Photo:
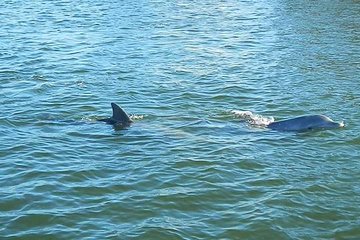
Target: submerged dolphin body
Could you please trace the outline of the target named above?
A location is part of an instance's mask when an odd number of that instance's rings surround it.
[[[273,130],[284,131],[303,131],[321,129],[328,129],[344,127],[344,123],[342,122],[339,123],[335,122],[328,117],[323,115],[306,115],[308,116],[303,116],[291,119],[280,121],[273,122],[266,126],[269,128]]]
[[[327,116],[321,115],[306,115],[308,116],[303,116],[285,120],[268,123],[266,127],[273,130],[282,131],[301,131],[325,129],[330,129],[344,127],[344,122],[335,122]],[[113,113],[112,117],[98,120],[112,125],[116,127],[121,127],[121,128],[130,126],[133,122],[124,110],[115,103],[111,103]],[[252,113],[247,113],[247,117],[252,116]]]
[[[129,125],[133,122],[124,110],[116,104],[115,103],[111,103],[113,113],[112,117],[98,120],[99,121],[105,122],[105,123],[113,125],[117,127],[124,127],[131,126]]]

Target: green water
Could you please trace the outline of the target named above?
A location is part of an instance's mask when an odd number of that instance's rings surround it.
[[[0,239],[360,239],[360,139],[359,135],[360,103],[360,2],[355,0],[315,1],[261,0],[141,1],[39,0],[29,1],[3,0],[0,6]],[[278,132],[250,126],[232,114],[232,110],[248,110],[266,117],[281,119],[307,114],[325,114],[337,121],[345,121],[346,127],[342,129],[296,133]],[[116,102],[133,115],[135,123],[129,128],[119,131],[95,119],[111,116],[110,102]]]

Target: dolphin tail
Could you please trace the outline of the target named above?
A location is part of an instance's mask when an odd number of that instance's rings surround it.
[[[111,103],[112,108],[113,112],[112,119],[116,121],[116,122],[127,123],[132,123],[132,121],[125,111],[120,107],[116,104],[115,103]]]

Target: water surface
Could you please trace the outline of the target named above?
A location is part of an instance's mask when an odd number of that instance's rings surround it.
[[[225,1],[93,1],[85,0],[37,1],[10,0],[0,2],[0,213],[0,238],[21,239],[356,239],[360,237],[360,171],[359,133],[360,105],[360,17],[360,3],[356,1],[289,1],[285,0]],[[232,110],[252,111],[263,116],[281,119],[306,114],[325,114],[337,121],[345,120],[345,129],[300,133],[286,133],[251,127],[231,114]],[[111,115],[110,102],[116,102],[137,118],[130,128],[119,131],[95,120]]]

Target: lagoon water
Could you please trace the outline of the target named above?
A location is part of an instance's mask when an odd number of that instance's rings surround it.
[[[360,57],[360,2],[355,0],[314,1],[264,0],[139,1],[41,0],[3,0],[0,6],[0,239],[360,239],[360,233]],[[232,114],[233,110],[254,112],[266,117],[281,119],[307,114],[325,114],[337,121],[345,120],[345,129],[297,133],[278,132],[249,126]],[[135,123],[129,129],[119,130],[95,120],[112,114],[110,102],[116,102],[133,115]]]

